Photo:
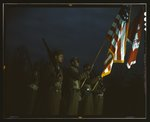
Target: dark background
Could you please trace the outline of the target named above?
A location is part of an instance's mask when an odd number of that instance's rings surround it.
[[[79,57],[81,61],[81,65],[87,63],[92,63],[98,51],[102,44],[105,40],[105,36],[119,10],[119,6],[114,8],[112,5],[108,7],[103,6],[97,7],[50,7],[46,7],[26,6],[21,6],[5,5],[5,45],[6,61],[9,54],[10,56],[15,48],[23,45],[27,47],[30,53],[31,58],[33,62],[37,59],[42,58],[47,59],[47,54],[41,38],[45,38],[49,46],[49,48],[53,50],[58,49],[63,49],[65,56],[65,65],[68,61],[73,55]],[[137,67],[141,69],[143,66],[143,60],[144,42],[145,41],[141,41],[140,49],[138,57]],[[99,57],[100,61],[95,62],[102,67],[104,61],[106,57],[108,43],[107,43],[101,53]],[[133,6],[131,13],[131,21],[136,14],[142,6]],[[142,40],[144,39],[144,33],[141,35],[143,36]]]
[[[36,61],[41,59],[48,60],[47,53],[43,44],[41,38],[45,38],[48,44],[49,48],[53,50],[58,49],[62,49],[64,53],[65,60],[64,61],[64,65],[67,66],[71,57],[75,56],[79,57],[81,63],[81,67],[86,63],[92,63],[99,49],[102,45],[104,41],[106,41],[105,36],[108,31],[109,30],[114,19],[118,13],[120,7],[111,5],[109,6],[89,7],[83,6],[85,7],[76,6],[78,7],[74,7],[45,6],[21,6],[5,5],[5,13],[4,17],[5,21],[5,25],[4,29],[5,35],[4,47],[5,55],[5,59],[6,69],[8,63],[13,56],[17,47],[24,47],[28,50],[32,63],[36,62]],[[112,69],[112,73],[104,78],[105,85],[107,89],[105,94],[104,107],[104,114],[108,117],[114,116],[118,117],[123,115],[130,116],[144,117],[144,107],[145,103],[144,98],[145,98],[144,93],[144,74],[145,76],[144,53],[145,34],[143,30],[142,37],[136,64],[132,66],[129,71],[126,66],[126,62],[123,64],[114,64]],[[105,60],[108,49],[108,43],[107,41],[96,63],[95,67],[96,71],[100,74],[103,69],[103,64]],[[132,5],[131,22],[135,16],[142,6],[139,5]],[[131,46],[127,43],[127,50],[126,59],[128,57]]]

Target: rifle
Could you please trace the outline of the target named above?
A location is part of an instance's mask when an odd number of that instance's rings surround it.
[[[94,91],[99,83],[100,83],[100,90],[101,88],[102,92],[105,92],[105,88],[102,81],[103,79],[99,76],[97,77],[98,79],[93,88],[92,87],[92,91]]]
[[[87,79],[87,76],[88,74],[84,72],[84,73],[81,74],[79,78],[80,81],[83,80],[82,84],[80,85],[80,89],[83,87]]]
[[[94,91],[99,83],[102,84],[101,80],[102,82],[102,78],[98,76],[95,78],[90,80],[92,80],[92,81],[96,80],[96,82],[93,87],[91,91]],[[88,78],[86,77],[85,77],[81,85],[80,89],[83,88],[83,87],[85,83]]]
[[[56,72],[58,73],[57,77],[59,77],[60,74],[56,67],[56,63],[55,63],[52,51],[49,49],[48,44],[47,44],[45,39],[43,37],[42,40],[47,51],[49,59],[50,59],[50,61],[55,68]]]
[[[49,48],[47,44],[47,43],[43,37],[42,40],[44,44],[44,45],[46,48],[48,55],[49,58],[52,58],[52,52]]]
[[[97,80],[93,88],[92,89],[93,92],[99,83],[101,79],[100,77],[97,77]]]
[[[52,51],[50,50],[46,41],[43,37],[42,40],[46,49],[48,56],[50,60],[53,65],[54,67],[55,65]]]

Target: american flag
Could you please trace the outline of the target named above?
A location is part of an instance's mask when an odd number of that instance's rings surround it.
[[[123,6],[119,11],[119,12],[115,18],[114,22],[113,22],[111,27],[106,36],[106,38],[109,42],[110,40],[110,45],[108,53],[109,54],[108,57],[113,57],[111,58],[107,58],[104,64],[105,66],[104,65],[104,70],[101,75],[101,77],[103,77],[109,74],[110,74],[112,67],[113,63],[124,63],[124,60],[126,48],[126,39],[128,34],[128,30],[129,24],[128,25],[129,17],[129,10],[130,10],[129,6]]]
[[[130,31],[129,35],[129,39],[132,44],[132,51],[131,49],[130,53],[127,63],[127,68],[129,69],[132,67],[130,66],[136,63],[136,59],[138,52],[138,50],[140,43],[141,36],[143,24],[144,14],[143,10],[141,8],[141,10],[138,14],[134,19],[132,23],[133,26],[131,27],[129,31]]]
[[[114,57],[114,64],[115,62],[120,63],[124,63],[124,59],[126,50],[126,38],[128,33],[128,29],[129,23],[128,25],[129,11],[129,7],[125,6],[124,6],[120,9],[119,13],[116,17],[113,23],[112,24],[112,25],[106,36],[106,39],[110,41],[111,42],[109,50],[112,54]]]

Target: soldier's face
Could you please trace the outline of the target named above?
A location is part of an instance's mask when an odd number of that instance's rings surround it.
[[[80,63],[79,65],[79,61],[75,60],[74,63],[76,67],[79,67]]]
[[[91,69],[91,67],[89,66],[87,67],[85,67],[84,70],[86,72],[89,74]]]
[[[61,54],[57,56],[57,60],[59,63],[63,63],[64,59],[64,55],[62,54]]]

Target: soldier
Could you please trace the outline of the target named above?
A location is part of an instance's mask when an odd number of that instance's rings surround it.
[[[42,59],[43,60],[40,60],[38,75],[39,82],[38,86],[37,95],[35,102],[33,113],[33,116],[36,117],[47,117],[49,113],[48,114],[48,109],[47,107],[49,103],[48,102],[48,96],[49,98],[48,94],[49,90],[48,92],[49,88],[48,83],[48,62]]]
[[[42,101],[37,105],[40,106],[38,111],[40,111],[40,115],[45,116],[43,117],[47,117],[58,116],[60,113],[60,104],[62,93],[62,88],[63,74],[62,65],[64,58],[63,52],[61,50],[57,50],[53,52],[49,49],[47,44],[45,40],[46,39],[43,39],[44,47],[45,45],[48,54],[49,60],[48,65],[44,65],[44,68],[41,68],[41,79],[42,79],[40,84],[39,93],[39,101]]]
[[[32,81],[29,85],[29,94],[30,92],[29,96],[30,94],[29,98],[30,96],[29,101],[29,114],[30,116],[34,114],[33,113],[34,110],[37,97],[37,96],[39,85],[40,80],[39,71],[40,66],[39,66],[38,62],[36,62],[33,68],[32,79],[31,78]]]
[[[29,99],[28,98],[29,96],[28,92],[28,88],[29,82],[31,78],[31,65],[30,56],[28,50],[25,46],[20,46],[15,50],[14,55],[12,59],[12,62],[10,70],[10,81],[9,81],[12,91],[11,95],[9,96],[11,101],[10,101],[12,105],[11,107],[10,105],[11,109],[11,115],[13,116],[26,117],[28,114],[28,109],[29,105],[28,103]]]
[[[77,57],[73,57],[70,61],[70,65],[65,74],[65,81],[67,85],[68,83],[67,91],[68,89],[67,96],[68,96],[67,103],[66,111],[67,115],[75,116],[79,115],[78,114],[79,101],[81,100],[80,87],[79,75],[80,75],[79,71],[79,67],[80,63],[78,58]]]
[[[58,116],[60,113],[60,104],[62,93],[62,86],[63,74],[62,65],[64,58],[63,52],[61,50],[57,50],[52,53],[52,52],[48,47],[46,43],[45,44],[46,48],[48,52],[49,60],[49,61],[50,62],[41,64],[43,65],[40,70],[40,82],[39,87],[38,98],[36,104],[35,116],[39,117],[51,117]]]
[[[42,107],[40,107],[40,115],[47,117],[58,116],[60,111],[60,107],[61,93],[62,95],[61,91],[63,76],[62,66],[61,66],[63,62],[64,56],[62,52],[60,51],[55,51],[53,54],[52,58],[49,62],[48,65],[49,66],[44,68],[46,69],[42,70],[44,73],[42,75],[43,78],[41,79],[44,81],[41,81],[39,91],[40,96],[39,96],[42,103],[38,105]]]
[[[60,104],[62,92],[62,87],[63,75],[62,64],[64,59],[64,55],[63,55],[62,51],[55,51],[54,54],[54,61],[53,65],[52,63],[49,63],[48,78],[49,76],[49,100],[48,98],[49,104],[49,113],[52,115],[59,115],[60,113]]]
[[[81,88],[82,94],[82,99],[80,107],[81,110],[80,111],[83,116],[86,115],[92,115],[93,113],[93,103],[92,88],[92,84],[94,76],[93,72],[91,72],[91,66],[90,64],[86,64],[83,66],[83,70],[82,77],[84,77],[84,80],[86,80],[84,84],[83,85],[82,90]]]
[[[40,108],[41,114],[42,116],[47,117],[58,116],[60,112],[60,108],[61,94],[62,94],[61,91],[63,76],[62,66],[61,66],[63,62],[64,56],[62,52],[63,51],[56,51],[54,52],[51,60],[49,61],[48,66],[49,67],[45,67],[45,72],[42,77],[43,81],[41,82],[40,87],[41,87],[39,93],[40,91],[40,101],[42,98],[42,104],[39,105],[44,107]]]

